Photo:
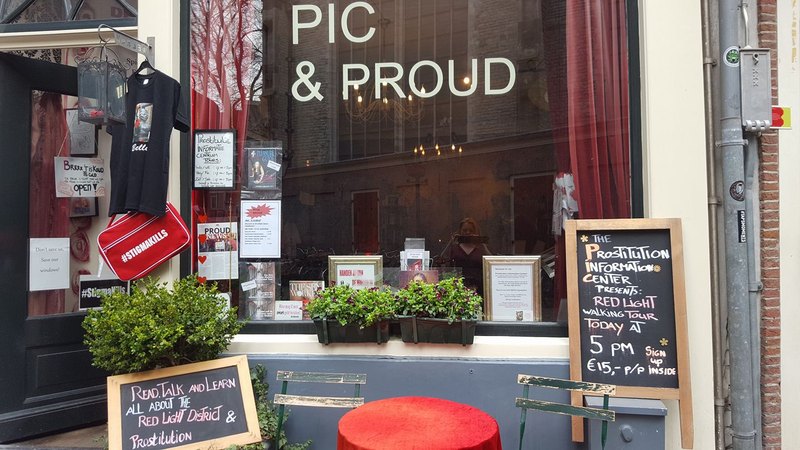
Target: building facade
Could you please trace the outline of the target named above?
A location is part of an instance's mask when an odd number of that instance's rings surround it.
[[[154,37],[154,67],[180,81],[192,105],[192,133],[172,134],[168,199],[180,208],[196,239],[191,249],[155,271],[166,280],[196,271],[224,287],[248,324],[228,351],[275,369],[365,372],[370,376],[364,392],[368,399],[405,395],[427,395],[454,399],[480,407],[498,420],[506,446],[517,445],[518,421],[516,373],[569,377],[569,338],[562,302],[566,297],[564,256],[553,211],[582,218],[679,218],[682,227],[694,449],[718,448],[747,440],[751,430],[741,427],[737,386],[751,382],[758,392],[751,407],[754,448],[798,448],[800,434],[787,425],[799,414],[786,381],[800,372],[793,356],[797,336],[788,319],[797,311],[790,293],[796,290],[798,204],[793,188],[797,130],[791,128],[744,134],[758,160],[749,173],[759,182],[746,194],[752,205],[754,293],[752,380],[741,381],[728,328],[731,290],[726,269],[726,235],[740,231],[725,228],[724,124],[720,120],[728,100],[719,77],[726,66],[723,26],[741,28],[738,47],[768,47],[772,60],[772,105],[794,107],[800,97],[797,74],[797,5],[787,0],[765,0],[739,7],[739,23],[723,20],[726,6],[702,2],[608,2],[595,6],[543,0],[304,2],[226,0],[165,2],[142,0],[135,2],[75,2],[74,16],[92,27],[59,23],[37,28],[48,7],[34,14],[35,2],[0,2],[0,50],[48,53],[48,61],[71,67],[100,43],[96,26],[105,21],[143,41]],[[386,281],[398,275],[405,238],[424,238],[433,269],[457,269],[449,257],[461,219],[474,218],[493,255],[542,255],[540,317],[521,323],[488,320],[480,325],[473,345],[353,344],[321,345],[309,320],[277,321],[277,302],[291,299],[290,281],[328,280],[328,255],[382,255]],[[42,291],[16,261],[31,257],[29,239],[85,236],[88,252],[72,249],[69,274],[97,273],[96,235],[106,225],[107,201],[100,196],[95,217],[57,221],[36,208],[54,203],[38,181],[52,176],[43,162],[65,155],[63,126],[31,119],[24,122],[7,111],[0,118],[9,164],[4,173],[14,210],[29,211],[29,220],[3,218],[3,265],[11,271],[1,287],[13,300],[0,333],[17,344],[2,351],[21,365],[1,375],[16,394],[0,405],[0,437],[3,442],[104,419],[104,375],[87,368],[63,377],[74,357],[88,363],[88,353],[81,348],[77,294]],[[235,130],[236,143],[234,189],[200,189],[192,177],[197,130]],[[265,201],[281,209],[278,251],[245,247],[241,200]],[[316,448],[330,448],[338,415],[297,410],[287,428],[291,440],[315,439]],[[554,417],[536,417],[525,437],[552,436],[553,448],[579,448],[569,440],[569,424]],[[2,75],[22,85],[27,72],[32,91],[45,90],[38,77],[49,69],[4,59]],[[203,224],[232,229],[238,250],[253,251],[250,258],[229,248],[202,246]],[[677,400],[666,400],[666,449],[682,448],[681,419]],[[552,185],[572,174],[576,191],[576,207],[555,208]],[[252,270],[273,271],[263,291],[242,289]],[[59,111],[76,107],[74,87],[48,87],[64,96],[51,106]],[[96,133],[97,157],[110,160],[110,137],[103,131]],[[203,262],[221,254],[236,254],[237,262],[208,267]],[[27,116],[47,117],[39,94]],[[134,70],[138,55],[115,48]],[[273,176],[259,176],[256,159]],[[6,89],[1,98],[25,102]],[[57,201],[52,215],[66,214]]]

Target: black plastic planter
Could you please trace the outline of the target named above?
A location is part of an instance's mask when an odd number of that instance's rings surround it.
[[[342,326],[337,320],[315,319],[314,322],[316,329],[319,342],[327,345],[331,343],[358,343],[373,342],[379,344],[387,342],[389,337],[389,321],[382,321],[364,328],[360,328],[356,325],[348,325]]]
[[[477,320],[455,321],[451,324],[445,319],[423,318],[418,318],[415,316],[405,316],[398,318],[400,325],[402,338],[403,342],[412,343],[451,343],[465,345],[473,344]]]

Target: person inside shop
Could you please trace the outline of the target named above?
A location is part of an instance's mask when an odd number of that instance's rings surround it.
[[[483,276],[482,272],[483,264],[482,256],[491,254],[486,244],[486,237],[480,235],[480,230],[476,221],[471,218],[465,218],[460,222],[458,231],[453,237],[453,245],[450,246],[450,261],[453,266],[461,268],[465,286],[475,289],[479,295],[483,295]]]

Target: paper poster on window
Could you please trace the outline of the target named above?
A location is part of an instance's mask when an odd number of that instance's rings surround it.
[[[29,252],[29,283],[30,291],[38,291],[70,288],[69,264],[70,260],[70,238],[31,238]]]
[[[56,197],[101,197],[105,196],[105,171],[103,159],[97,158],[65,157],[55,157],[55,175]]]
[[[240,258],[280,258],[281,226],[281,201],[271,200],[241,200],[241,223]]]
[[[198,224],[197,234],[198,238],[198,259],[197,264],[199,277],[204,277],[208,280],[219,280],[238,279],[238,223],[222,222],[224,223],[204,223]]]

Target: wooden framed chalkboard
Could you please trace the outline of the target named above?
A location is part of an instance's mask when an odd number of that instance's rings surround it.
[[[109,450],[139,450],[217,448],[260,442],[261,438],[246,356],[238,356],[138,373],[107,377]]]
[[[693,429],[689,367],[681,223],[679,219],[613,219],[609,220],[573,220],[566,223],[565,232],[569,314],[570,360],[571,379],[617,385],[617,396],[680,400],[682,447],[693,448]],[[582,422],[573,418],[573,440],[581,441],[583,434]],[[573,404],[581,404],[583,399],[580,393],[573,393]]]

